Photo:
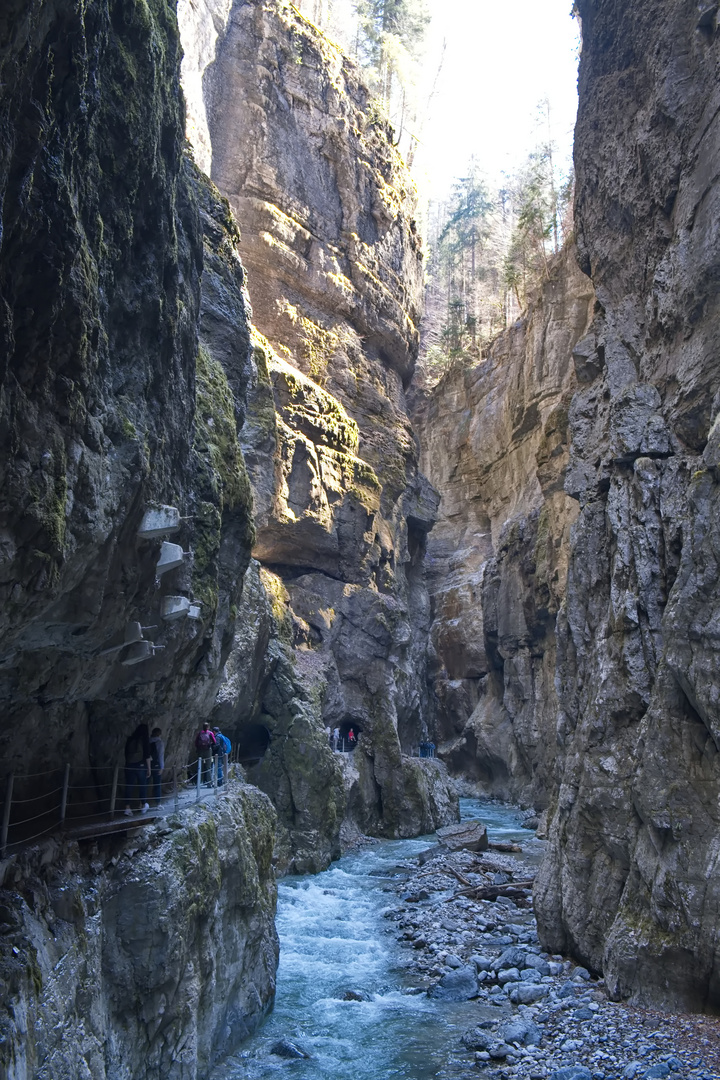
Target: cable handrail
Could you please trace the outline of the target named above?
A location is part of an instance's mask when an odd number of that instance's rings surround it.
[[[21,803],[26,803],[36,801],[47,798],[63,790],[62,785],[60,787],[53,789],[49,792],[23,799],[13,798],[13,804]]]
[[[199,756],[184,764],[160,770],[153,768],[149,775],[137,776],[141,768],[138,764],[98,767],[83,765],[75,768],[82,773],[111,770],[113,779],[95,781],[91,784],[71,784],[72,767],[68,764],[41,773],[11,774],[6,778],[0,832],[0,859],[8,850],[24,846],[59,828],[76,827],[85,821],[106,825],[127,816],[122,825],[133,827],[132,818],[120,809],[118,804],[136,802],[135,791],[146,806],[148,795],[156,804],[152,811],[140,810],[140,814],[166,812],[171,801],[178,810],[181,791],[185,801],[194,786],[196,803],[212,797],[218,798],[224,782],[230,779],[230,755],[224,752]],[[32,796],[15,797],[13,793],[15,782],[65,771],[62,785]],[[28,837],[13,838],[28,824],[55,814],[57,818],[46,828]],[[22,818],[13,817],[13,811],[42,801],[48,804],[41,812]],[[167,791],[168,773],[172,774],[172,792]],[[159,797],[155,795],[158,780],[161,786]],[[77,813],[92,806],[96,808],[87,813]],[[94,792],[95,799],[87,798],[86,792]],[[128,791],[131,799],[123,798]],[[88,838],[90,834],[84,833],[82,838]]]

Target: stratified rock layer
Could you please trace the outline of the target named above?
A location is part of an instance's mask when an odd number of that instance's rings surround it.
[[[239,221],[243,259],[250,275],[256,336],[254,357],[257,373],[241,438],[254,495],[257,538],[253,553],[261,566],[248,572],[255,584],[248,591],[272,618],[242,608],[215,715],[246,750],[250,774],[275,800],[287,841],[279,864],[301,870],[320,868],[339,850],[340,823],[374,833],[409,836],[455,818],[458,809],[442,766],[409,757],[428,732],[427,639],[430,608],[423,579],[425,537],[433,523],[437,497],[417,469],[417,451],[403,394],[417,355],[422,253],[414,218],[415,188],[384,127],[369,108],[368,92],[353,64],[288,3],[236,0],[203,78],[214,181],[228,197]],[[352,725],[360,740],[352,763],[332,754],[326,730],[338,727],[344,737]],[[202,35],[186,42],[187,53]]]
[[[578,511],[562,488],[568,461],[568,413],[576,382],[573,351],[592,319],[593,285],[577,267],[572,246],[563,253],[522,319],[495,341],[482,361],[454,367],[431,393],[418,401],[415,419],[422,447],[421,465],[441,495],[439,519],[428,539],[428,578],[433,607],[432,640],[435,654],[436,730],[440,755],[455,773],[475,780],[486,793],[546,807],[556,765],[555,618],[564,600],[570,529]]]

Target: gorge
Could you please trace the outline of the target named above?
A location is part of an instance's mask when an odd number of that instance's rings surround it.
[[[0,774],[6,816],[0,872],[0,1076],[201,1080],[257,1026],[272,1005],[277,961],[276,876],[319,872],[364,837],[402,840],[457,821],[459,789],[514,802],[538,813],[546,848],[533,891],[540,945],[602,976],[609,998],[681,1013],[720,1011],[718,844],[717,544],[714,529],[720,477],[718,346],[718,4],[576,0],[581,29],[574,236],[555,259],[518,320],[428,388],[413,379],[420,345],[425,259],[416,186],[357,64],[287,0],[9,0],[0,14]],[[73,815],[108,814],[112,774],[137,723],[163,730],[166,774],[183,783],[202,722],[222,727],[242,758],[221,797],[101,834],[73,832]],[[71,767],[67,829],[55,829],[64,766]],[[358,734],[357,749],[335,754],[327,729]],[[28,803],[46,836],[21,831]],[[146,513],[159,510],[165,525],[153,534]],[[438,757],[416,756],[431,741]]]

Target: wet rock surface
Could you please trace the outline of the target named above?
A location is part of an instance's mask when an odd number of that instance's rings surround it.
[[[603,982],[596,975],[565,957],[541,950],[531,901],[535,866],[518,857],[486,852],[436,851],[418,868],[404,867],[408,879],[396,887],[400,902],[383,913],[398,941],[414,951],[407,967],[419,990],[440,1003],[474,999],[477,1004],[477,1024],[458,1036],[457,1052],[440,1076],[449,1080],[481,1075],[493,1080],[637,1080],[671,1076],[696,1080],[720,1077],[720,1023],[707,1017],[663,1014],[610,1002]],[[498,877],[517,892],[515,900],[503,895],[494,900],[475,899],[497,888]]]

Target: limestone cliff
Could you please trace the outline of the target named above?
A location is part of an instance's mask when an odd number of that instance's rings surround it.
[[[564,601],[570,529],[578,511],[563,488],[569,450],[568,413],[576,383],[573,349],[586,332],[593,313],[593,286],[577,267],[573,246],[564,251],[522,319],[495,341],[481,361],[456,365],[430,393],[418,399],[415,420],[422,447],[421,465],[441,495],[438,521],[428,539],[428,578],[433,607],[434,684],[437,697],[436,725],[439,753],[455,774],[475,780],[486,793],[545,808],[555,775],[555,618]]]
[[[243,608],[215,714],[239,741],[265,739],[267,753],[249,775],[274,797],[288,838],[281,864],[303,869],[322,867],[338,849],[342,818],[367,832],[410,836],[453,818],[458,810],[440,767],[411,760],[410,751],[428,734],[427,639],[429,605],[423,578],[424,537],[433,525],[436,496],[417,469],[417,450],[404,399],[417,351],[423,253],[414,218],[415,189],[353,63],[288,3],[234,0],[201,78],[214,181],[229,199],[240,225],[242,257],[249,273],[254,322],[263,335],[255,343],[256,377],[241,438],[254,495],[257,538],[253,553],[263,569],[248,571],[248,596],[256,597],[253,609]],[[361,732],[353,763],[330,752],[325,727]],[[185,43],[188,68],[202,70],[201,32],[195,29]],[[256,606],[274,614],[269,623]]]
[[[65,1080],[160,1076],[168,1080],[193,1080],[207,1076],[216,1060],[231,1052],[258,1024],[273,1001],[278,950],[274,922],[276,887],[272,864],[274,813],[268,799],[252,787],[233,785],[215,812],[192,808],[109,846],[50,841],[3,866],[0,884],[0,982],[3,1004],[0,1020],[0,1071],[7,1080]]]
[[[580,503],[569,565],[566,607],[558,632],[559,739],[563,747],[560,784],[550,836],[551,849],[537,894],[541,932],[548,945],[570,947],[604,974],[614,994],[689,1008],[717,1010],[720,1005],[720,964],[716,933],[719,891],[715,882],[720,766],[716,678],[718,598],[716,548],[717,483],[718,337],[717,227],[720,198],[717,164],[720,142],[716,5],[654,3],[578,3],[584,32],[576,145],[578,242],[581,266],[592,276],[599,303],[597,318],[581,349],[578,390],[570,411],[571,464],[566,488]]]
[[[583,37],[576,144],[578,261],[597,297],[565,258],[524,320],[495,343],[486,362],[447,376],[422,408],[425,469],[441,493],[440,521],[431,538],[440,731],[447,760],[493,789],[549,807],[549,849],[534,892],[543,945],[573,953],[604,976],[612,995],[671,1007],[715,1011],[720,1007],[716,868],[720,771],[717,689],[717,524],[720,473],[717,256],[718,186],[718,5],[579,0]]]

